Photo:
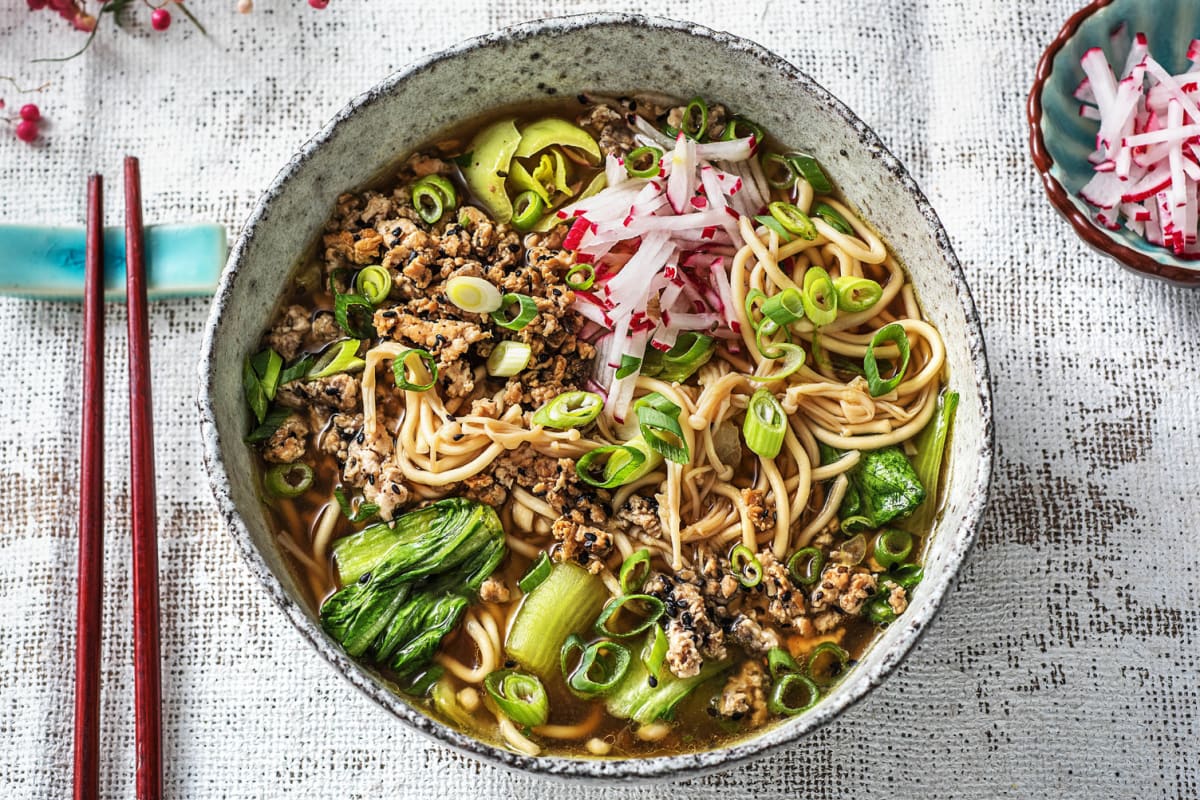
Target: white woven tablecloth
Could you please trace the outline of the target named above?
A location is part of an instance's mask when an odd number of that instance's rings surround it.
[[[419,738],[361,696],[310,651],[246,570],[215,516],[201,462],[193,399],[205,299],[155,304],[152,321],[161,559],[166,787],[171,798],[663,797],[1192,798],[1200,795],[1200,538],[1197,534],[1200,474],[1200,295],[1127,275],[1083,247],[1046,203],[1027,156],[1023,103],[1040,50],[1080,0],[791,0],[784,2],[666,0],[608,6],[689,19],[757,40],[794,62],[854,108],[908,166],[938,208],[966,269],[982,312],[997,394],[998,471],[984,534],[928,635],[884,688],[788,753],[683,787],[584,789],[501,772]],[[81,41],[47,12],[27,13],[24,0],[0,0],[0,73],[54,85],[36,98],[48,120],[39,146],[22,145],[0,125],[0,222],[80,223],[85,173],[98,169],[110,176],[110,223],[119,223],[120,156],[141,155],[148,221],[216,220],[236,231],[258,193],[297,147],[347,100],[413,58],[514,21],[595,9],[582,1],[335,0],[321,13],[300,2],[261,1],[248,18],[233,13],[234,0],[194,2],[212,38],[190,31],[179,14],[168,34],[153,34],[144,6],[127,33],[105,28],[91,52],[63,67],[29,64],[30,57],[67,53]],[[78,304],[0,300],[0,598],[0,798],[63,798],[70,793],[81,313]],[[108,507],[103,691],[104,797],[134,796],[124,311],[108,307]],[[0,82],[10,109],[24,100]]]

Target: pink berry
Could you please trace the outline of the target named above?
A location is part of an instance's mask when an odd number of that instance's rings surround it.
[[[36,104],[26,104],[20,108],[19,115],[23,121],[37,122],[41,119],[40,110]]]
[[[315,9],[323,9],[327,7],[329,0],[308,0],[310,6]]]
[[[170,12],[163,8],[153,10],[151,17],[151,23],[153,28],[158,31],[164,31],[168,29],[171,23],[171,17]]]
[[[15,131],[17,138],[24,142],[32,142],[38,137],[38,124],[30,120],[23,120],[16,125]]]

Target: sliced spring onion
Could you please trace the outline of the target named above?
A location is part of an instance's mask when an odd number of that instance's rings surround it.
[[[898,584],[910,592],[914,588],[920,583],[923,577],[923,567],[915,563],[909,563],[893,568],[889,574],[892,579]]]
[[[669,460],[682,464],[690,463],[690,455],[679,419],[681,409],[661,394],[655,392],[638,399],[633,406],[638,419],[639,430],[647,443],[653,450]]]
[[[743,428],[743,435],[749,449],[763,458],[776,458],[782,447],[787,427],[786,415],[780,403],[768,389],[759,389],[752,396],[747,408]]]
[[[831,323],[837,318],[838,296],[832,280],[826,271],[820,267],[810,267],[804,275],[802,300],[806,314],[815,327],[820,327]]]
[[[357,339],[348,339],[331,345],[324,351],[303,377],[308,380],[314,380],[340,373],[359,371],[365,367],[365,361],[356,354],[362,342]]]
[[[865,615],[873,622],[881,627],[885,627],[896,620],[897,616],[885,597],[878,596],[868,602],[865,608]]]
[[[721,139],[727,141],[744,138],[752,135],[760,145],[766,135],[763,128],[756,123],[739,116],[733,116],[728,119],[725,125]]]
[[[804,712],[815,706],[820,697],[820,690],[816,683],[809,678],[797,672],[789,672],[782,675],[774,684],[768,700],[768,708],[772,713],[790,716],[794,716]],[[792,703],[788,699],[797,692],[801,692],[802,702]]]
[[[814,203],[811,209],[812,215],[817,216],[825,220],[829,225],[842,234],[851,236],[855,235],[855,231],[843,215],[830,205],[819,201]]]
[[[825,559],[823,554],[817,547],[807,547],[796,551],[789,559],[787,563],[789,573],[794,581],[803,586],[810,586],[815,584],[820,578]]]
[[[484,680],[485,689],[498,709],[516,724],[524,726],[537,726],[545,723],[548,718],[549,710],[548,697],[542,682],[535,676],[507,669],[490,673]]]
[[[879,532],[875,539],[873,556],[876,562],[885,568],[904,563],[912,552],[914,543],[912,534],[904,530],[888,528]]]
[[[532,230],[543,218],[546,208],[546,203],[538,193],[532,190],[527,190],[517,195],[513,201],[513,215],[511,221],[512,226],[519,231],[526,232]]]
[[[311,370],[316,360],[312,355],[306,355],[290,366],[282,370],[279,381],[281,386],[298,379],[306,378]]]
[[[572,632],[565,640],[562,645],[559,654],[559,659],[561,671],[564,677],[569,675],[571,672],[572,657],[577,650],[581,656],[587,647],[587,643],[578,633]]]
[[[773,343],[770,354],[763,351],[764,356],[774,359],[781,358],[778,362],[778,368],[773,373],[764,376],[750,375],[751,380],[758,382],[768,382],[783,379],[795,373],[804,365],[806,358],[805,352],[800,346],[788,343]],[[760,352],[763,346],[760,344]]]
[[[669,647],[669,642],[663,626],[657,623],[654,627],[654,634],[651,642],[648,638],[648,647],[643,647],[642,662],[648,673],[656,680],[660,679],[662,675],[662,670]]]
[[[256,419],[261,424],[265,420],[270,402],[274,398],[278,388],[282,366],[282,358],[272,349],[267,349],[245,359],[243,366],[242,380],[244,396]]]
[[[566,676],[568,687],[579,696],[589,698],[600,696],[611,692],[623,679],[631,663],[631,655],[629,649],[622,644],[606,641],[598,641],[585,646],[579,664]]]
[[[744,588],[754,588],[762,582],[763,570],[761,563],[755,554],[745,544],[738,544],[732,550],[730,556],[730,564],[735,576]]]
[[[379,264],[365,267],[359,271],[355,278],[354,287],[357,294],[365,298],[376,307],[388,298],[393,282],[390,272]]]
[[[291,411],[287,408],[277,407],[267,411],[262,422],[258,425],[245,437],[244,441],[249,444],[257,443],[269,439],[290,415]]]
[[[683,382],[711,359],[715,351],[715,340],[710,336],[692,331],[686,331],[680,333],[670,350],[663,352],[652,347],[648,347],[643,360],[642,373],[648,377],[656,377],[665,382]]]
[[[618,380],[629,376],[638,371],[642,364],[643,359],[627,354],[623,354],[618,368],[614,376]]]
[[[784,674],[801,672],[801,668],[788,651],[780,647],[774,647],[769,650],[767,654],[768,669],[772,679],[776,681]]]
[[[894,390],[903,380],[910,358],[910,344],[903,326],[898,323],[891,323],[878,330],[872,337],[865,352],[863,365],[870,395],[875,398]],[[893,376],[886,380],[881,379],[875,352],[875,347],[888,342],[896,344],[900,355],[900,363]]]
[[[491,353],[486,363],[488,374],[495,377],[511,377],[518,374],[525,369],[531,359],[532,351],[528,343],[506,340],[496,344]]]
[[[595,269],[591,264],[585,263],[577,263],[569,269],[564,278],[564,282],[567,287],[575,291],[585,291],[591,289],[594,284],[595,278]]]
[[[802,298],[802,292],[798,289],[789,287],[777,294],[767,298],[763,304],[762,311],[764,317],[769,318],[781,327],[785,327],[803,319],[805,313]]]
[[[796,153],[788,155],[788,159],[795,171],[809,183],[816,194],[828,194],[833,191],[833,187],[817,161],[814,157],[804,154]]]
[[[457,307],[467,312],[479,314],[491,314],[501,308],[503,295],[495,285],[482,278],[471,276],[457,276],[450,279],[446,285],[447,298]]]
[[[502,296],[500,308],[491,313],[491,320],[498,326],[508,330],[517,331],[521,330],[535,318],[538,312],[537,303],[533,298],[527,295],[515,293],[509,293]],[[510,317],[507,312],[513,305],[517,306],[516,314]]]
[[[784,351],[777,349],[781,343],[775,338],[775,334],[781,334],[785,343],[791,343],[791,333],[789,328],[782,328],[771,319],[763,319],[755,330],[755,342],[761,354],[767,359],[776,359],[784,357]]]
[[[613,488],[631,481],[647,460],[646,454],[638,448],[628,445],[606,445],[591,450],[576,461],[576,472],[579,478],[589,485],[599,488]]]
[[[639,591],[648,578],[651,570],[651,555],[648,548],[643,548],[631,554],[624,560],[620,568],[618,580],[622,593],[631,594]]]
[[[440,221],[446,212],[457,207],[457,193],[452,184],[445,177],[438,175],[428,175],[416,182],[411,191],[413,205],[421,219],[431,225]]]
[[[807,663],[807,672],[812,679],[821,686],[827,686],[833,683],[845,670],[849,662],[849,654],[841,647],[835,643],[826,641],[818,644],[810,654]]]
[[[768,204],[768,210],[771,216],[790,233],[808,241],[814,240],[817,236],[817,231],[810,217],[792,203],[781,201],[776,201]]]
[[[615,638],[627,638],[646,632],[665,614],[665,606],[662,600],[653,596],[642,594],[626,594],[608,601],[595,623],[594,628],[599,635]],[[631,602],[641,603],[649,607],[649,612],[645,615],[630,630],[616,631],[610,627],[610,621],[624,608]]]
[[[633,177],[647,179],[657,177],[661,169],[661,160],[664,154],[663,150],[652,146],[641,146],[631,151],[624,159],[624,165],[628,174]],[[636,166],[645,162],[645,167]]]
[[[702,140],[707,130],[709,122],[709,110],[705,101],[698,96],[689,101],[684,111],[680,126],[681,132],[687,137],[697,141]]]
[[[767,181],[772,188],[781,189],[789,189],[794,185],[796,178],[796,172],[789,159],[777,153],[764,153],[759,160]]]
[[[756,314],[759,310],[757,304],[766,302],[767,295],[760,290],[752,288],[747,293],[744,303],[744,309],[748,318],[749,318],[753,324]]]
[[[864,311],[872,307],[881,299],[883,291],[881,285],[871,279],[848,276],[840,276],[834,280],[834,285],[838,298],[837,304],[838,309],[853,313]]]
[[[421,392],[431,389],[437,381],[438,371],[436,360],[430,352],[420,349],[410,349],[404,351],[393,360],[393,370],[396,386],[402,390]],[[409,362],[412,357],[416,357],[430,377],[427,383],[416,383],[408,378],[410,366]]]
[[[604,400],[599,394],[585,391],[571,391],[558,395],[535,412],[532,418],[533,424],[558,430],[565,430],[584,427],[594,421],[603,410]]]
[[[758,215],[754,219],[762,225],[775,232],[780,238],[781,242],[791,242],[795,236],[790,232],[776,219],[772,215]]]
[[[335,320],[342,329],[351,336],[360,339],[374,338],[377,334],[373,324],[374,306],[367,298],[353,292],[341,293],[337,287],[349,270],[336,268],[330,276],[330,292],[334,300],[334,310]]]
[[[546,552],[542,551],[537,559],[527,572],[518,582],[518,586],[524,594],[528,594],[543,583],[550,574],[552,569],[552,563]]]
[[[912,461],[913,467],[922,486],[926,488],[926,498],[908,519],[908,529],[923,533],[932,527],[938,504],[938,485],[946,448],[946,442],[959,402],[959,394],[955,392],[945,392],[938,398],[938,406],[934,417],[915,439],[916,453]]]
[[[286,498],[294,498],[303,494],[311,487],[313,480],[313,470],[308,465],[300,462],[289,464],[278,464],[270,468],[264,475],[264,485],[269,492],[277,497]]]

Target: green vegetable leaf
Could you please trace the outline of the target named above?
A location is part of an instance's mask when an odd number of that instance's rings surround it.
[[[848,472],[849,485],[839,513],[843,530],[849,533],[879,528],[895,519],[907,516],[923,502],[927,493],[908,459],[898,447],[887,447],[880,450],[865,452],[857,465]]]
[[[269,410],[265,415],[261,423],[248,434],[244,441],[251,444],[267,440],[280,426],[287,419],[291,412],[285,408],[276,407]]]

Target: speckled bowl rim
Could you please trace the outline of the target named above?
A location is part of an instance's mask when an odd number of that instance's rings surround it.
[[[824,725],[867,694],[897,666],[925,631],[976,539],[988,499],[994,453],[990,377],[980,321],[962,267],[933,208],[900,162],[888,151],[876,134],[843,104],[796,67],[756,43],[695,24],[633,14],[601,13],[550,18],[520,24],[466,41],[407,66],[351,102],[292,158],[259,200],[233,248],[216,293],[203,342],[198,403],[204,444],[204,458],[219,511],[248,565],[277,604],[311,645],[356,687],[412,727],[446,745],[495,765],[545,776],[582,780],[635,782],[692,778],[775,752]],[[972,485],[962,487],[966,495],[962,525],[955,531],[944,531],[945,569],[925,580],[921,599],[893,627],[904,626],[876,664],[853,671],[839,686],[838,692],[795,720],[721,749],[670,756],[614,760],[523,756],[453,730],[414,709],[375,680],[324,636],[303,607],[289,598],[256,546],[234,503],[229,478],[221,459],[212,393],[214,345],[224,309],[238,286],[239,268],[259,225],[298,168],[332,136],[339,124],[414,75],[467,52],[507,42],[604,25],[665,29],[711,39],[730,49],[751,56],[841,117],[917,206],[940,253],[966,318],[965,334],[980,403],[979,466]]]
[[[1200,263],[1195,270],[1163,262],[1127,246],[1096,224],[1071,201],[1070,194],[1051,173],[1054,166],[1054,160],[1047,146],[1042,130],[1044,111],[1042,98],[1052,72],[1055,59],[1061,50],[1066,47],[1089,17],[1118,0],[1095,0],[1069,18],[1056,37],[1045,50],[1038,64],[1027,104],[1027,115],[1032,158],[1042,180],[1047,196],[1058,213],[1067,220],[1080,238],[1094,249],[1135,273],[1190,287],[1200,287]],[[1163,257],[1170,258],[1171,254],[1164,250]]]

